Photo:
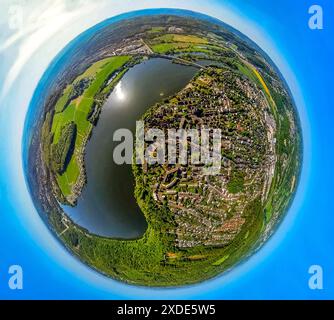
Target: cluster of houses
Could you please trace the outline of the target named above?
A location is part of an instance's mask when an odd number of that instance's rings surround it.
[[[199,77],[200,81],[196,78],[182,91],[176,96],[155,107],[154,114],[145,121],[151,121],[152,126],[170,128],[200,128],[204,126],[210,128],[222,128],[224,133],[222,137],[222,165],[220,174],[211,176],[203,174],[202,165],[194,164],[189,161],[186,166],[179,163],[162,165],[157,172],[155,166],[146,166],[148,176],[153,176],[152,191],[154,200],[158,203],[163,203],[167,202],[170,209],[174,214],[176,223],[176,245],[180,248],[188,248],[200,245],[215,247],[223,246],[231,242],[240,231],[246,220],[243,214],[247,204],[258,197],[263,198],[268,191],[273,173],[272,169],[275,165],[275,154],[274,123],[266,111],[267,106],[262,95],[251,86],[247,80],[238,80],[237,86],[230,84],[233,80],[232,75],[219,77],[220,72],[210,72],[210,76],[205,69]],[[245,176],[244,191],[235,193],[228,192],[228,186],[233,170],[241,170]],[[231,94],[238,94],[240,102],[231,100]],[[227,121],[234,130],[225,130]],[[234,92],[229,91],[233,87]],[[245,135],[246,130],[249,134]]]

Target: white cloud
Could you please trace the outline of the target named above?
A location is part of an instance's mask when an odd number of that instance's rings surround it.
[[[44,3],[27,17],[27,21],[24,29],[20,29],[9,38],[0,48],[0,53],[19,42],[18,47],[18,55],[9,70],[4,81],[0,98],[6,95],[20,73],[21,69],[29,60],[36,51],[48,40],[58,33],[69,26],[76,19],[91,13],[96,8],[97,4],[93,2],[88,3],[84,6],[80,6],[75,10],[69,11],[65,1],[61,0],[55,1],[48,1]]]
[[[49,41],[55,46],[55,41],[52,42],[52,37],[56,37],[62,32],[63,37],[59,42],[65,44],[89,27],[109,17],[129,11],[143,9],[150,7],[155,8],[165,7],[187,9],[203,12],[203,1],[199,0],[190,1],[188,0],[144,0],[138,1],[132,0],[112,1],[102,0],[98,1],[92,0],[50,0],[46,1],[34,1],[35,5],[31,6],[23,7],[24,14],[23,27],[19,29],[8,38],[0,47],[0,54],[13,47],[17,47],[17,56],[12,65],[10,65],[0,93],[0,100],[6,95],[15,81],[23,67],[38,50]],[[217,12],[216,7],[208,3],[205,7],[204,12],[217,17],[223,15],[227,23],[234,24],[237,18],[233,12],[221,6],[221,10]],[[57,47],[58,51],[62,48]]]

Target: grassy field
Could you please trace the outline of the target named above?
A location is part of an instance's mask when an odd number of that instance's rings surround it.
[[[209,41],[205,38],[193,35],[170,34],[166,34],[155,38],[150,41],[150,47],[155,53],[164,54],[168,53],[172,51],[179,52],[199,52],[210,53],[210,46]]]
[[[185,49],[189,48],[190,45],[185,43],[161,43],[152,45],[151,44],[151,48],[155,53],[164,54],[171,51],[172,50]]]
[[[156,39],[152,40],[157,43],[164,43],[168,42],[171,43],[175,43],[179,42],[182,43],[201,44],[207,44],[208,42],[208,40],[207,39],[192,35],[169,34],[168,34],[154,38]]]
[[[72,121],[77,125],[77,135],[75,143],[75,151],[63,175],[57,174],[57,181],[60,189],[65,197],[71,196],[72,188],[76,183],[82,170],[79,161],[86,143],[86,141],[93,127],[92,123],[87,120],[95,100],[95,96],[104,88],[104,84],[114,72],[118,70],[122,67],[130,60],[130,56],[118,56],[104,59],[93,64],[71,84],[67,86],[56,105],[51,130],[53,137],[53,144],[57,144],[60,138],[61,128]],[[76,84],[83,79],[90,79],[89,85],[80,96],[70,100],[70,98]],[[115,80],[104,89],[104,93],[108,93],[116,82]],[[121,70],[121,74],[116,77],[117,82],[125,72]]]
[[[194,45],[190,43],[184,43],[178,42],[180,43],[165,43],[155,44],[151,45],[151,49],[156,53],[161,54],[165,54],[173,52],[176,53],[195,53],[195,52],[199,53],[214,54],[216,50],[221,52],[225,50],[224,49],[219,47],[208,45]]]
[[[148,31],[149,34],[162,33],[160,32],[164,31],[165,28],[163,27],[152,27],[152,29]]]

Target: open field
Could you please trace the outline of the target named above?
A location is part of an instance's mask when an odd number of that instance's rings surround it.
[[[56,145],[59,141],[62,130],[65,125],[71,122],[75,123],[77,127],[77,134],[75,142],[74,153],[64,173],[57,175],[57,180],[60,190],[66,198],[71,195],[73,186],[75,186],[82,172],[82,154],[93,125],[88,118],[94,104],[96,95],[102,90],[106,94],[111,91],[115,84],[126,71],[121,71],[119,75],[108,85],[104,89],[104,84],[110,77],[114,73],[121,68],[130,60],[130,56],[118,56],[104,59],[95,63],[91,66],[81,75],[76,78],[73,83],[67,86],[56,105],[51,130],[53,137],[52,145]],[[76,89],[85,79],[87,84],[81,90],[80,94],[73,94]]]
[[[225,49],[218,45],[210,43],[207,38],[201,37],[194,35],[170,34],[166,34],[155,38],[149,41],[149,44],[154,53],[164,54],[174,52],[194,52],[211,53],[215,51],[224,51]]]
[[[198,36],[192,35],[171,34],[170,34],[165,34],[167,35],[160,36],[153,39],[153,42],[162,43],[167,43],[165,42],[174,43],[180,42],[181,43],[202,44],[208,44],[208,40],[204,38]]]

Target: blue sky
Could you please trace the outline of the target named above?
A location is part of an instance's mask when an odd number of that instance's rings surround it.
[[[29,7],[23,7],[23,28],[11,30],[8,24],[10,1],[0,0],[3,9],[0,14],[0,131],[0,298],[103,298],[172,298],[253,299],[334,298],[334,249],[332,185],[333,177],[333,115],[332,82],[334,47],[334,4],[331,0],[313,1],[241,1],[180,0],[176,1],[143,0],[103,1],[98,2],[86,0],[70,1],[44,1],[32,0]],[[69,255],[50,233],[36,213],[26,187],[22,167],[21,144],[24,120],[32,94],[42,74],[56,54],[73,38],[91,26],[118,13],[152,7],[165,7],[189,9],[211,15],[231,25],[248,36],[264,49],[279,67],[291,88],[300,115],[304,137],[304,159],[301,183],[295,200],[287,216],[275,234],[257,254],[231,272],[221,277],[196,286],[176,289],[148,289],[129,286],[107,279],[91,270]],[[19,291],[8,290],[8,267],[14,264],[22,265],[24,274],[24,289]],[[316,291],[308,289],[308,267],[313,264],[322,265],[324,272],[324,289]],[[308,8],[313,4],[323,5],[324,13],[324,30],[312,30],[308,28]]]

